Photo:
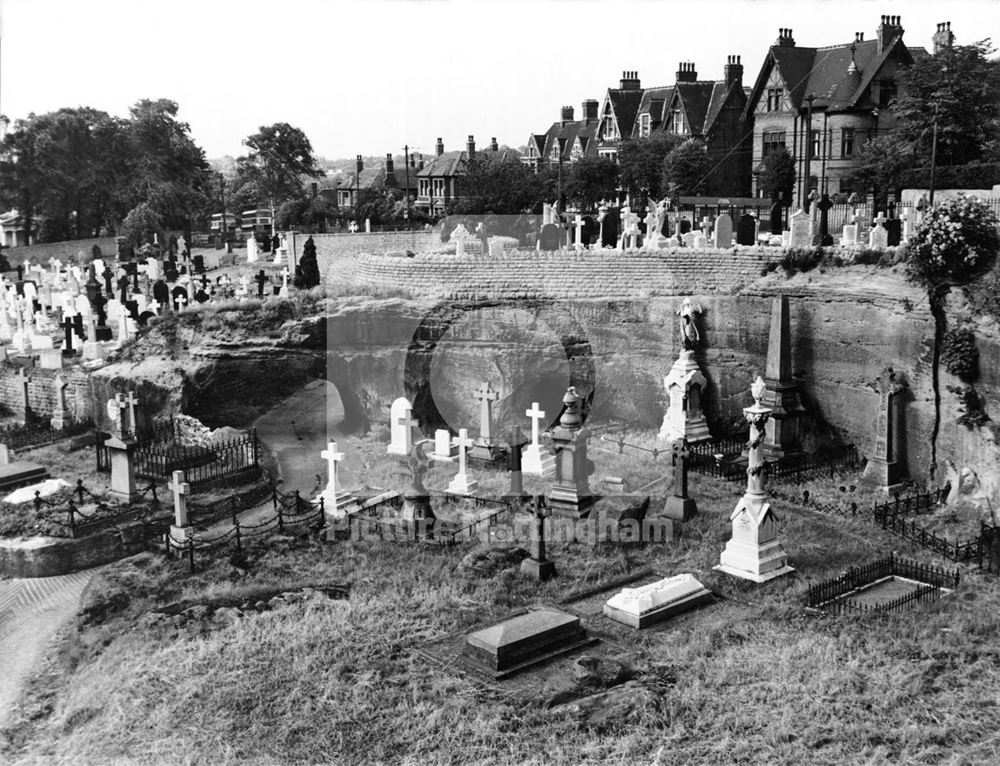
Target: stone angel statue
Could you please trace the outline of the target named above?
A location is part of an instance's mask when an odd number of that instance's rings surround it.
[[[694,315],[705,312],[700,303],[692,303],[689,297],[685,297],[680,307],[676,312],[681,318],[680,326],[681,340],[683,349],[689,351],[695,349],[700,340],[700,334],[697,328]]]

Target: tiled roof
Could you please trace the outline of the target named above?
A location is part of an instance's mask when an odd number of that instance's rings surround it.
[[[696,82],[681,82],[676,85],[677,96],[685,115],[691,133],[702,133],[704,126],[715,83],[711,81],[698,81]]]
[[[674,92],[673,86],[659,86],[644,90],[636,115],[632,132],[633,137],[639,137],[639,117],[643,114],[651,114],[650,127],[651,132],[655,130],[663,123],[665,105],[671,102]]]
[[[608,98],[611,102],[615,116],[617,120],[618,128],[622,136],[630,134],[645,92],[641,89],[631,89],[627,90],[617,89],[608,89]]]
[[[592,150],[590,154],[596,153],[596,142],[590,140],[595,137],[600,120],[580,120],[578,121],[561,121],[553,123],[545,135],[545,140],[542,155],[543,159],[551,159],[552,152],[556,142],[560,138],[566,139],[562,155],[564,159],[569,159],[575,140],[579,137],[586,140],[584,148],[586,154],[588,149]]]
[[[429,177],[447,177],[460,175],[467,160],[467,156],[465,151],[449,151],[437,156],[427,163],[423,169],[418,172],[418,176],[422,178]]]
[[[703,135],[707,135],[726,102],[730,92],[730,88],[728,88],[725,81],[715,81],[710,96],[709,103],[703,125],[702,130]]]

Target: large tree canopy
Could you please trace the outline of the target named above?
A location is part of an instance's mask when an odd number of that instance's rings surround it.
[[[529,210],[544,194],[545,180],[517,159],[492,153],[482,152],[475,155],[466,163],[465,174],[459,181],[459,197],[448,212],[452,214],[486,214],[515,215]]]
[[[131,109],[130,118],[122,119],[88,107],[66,108],[16,121],[0,145],[0,204],[19,209],[26,227],[33,230],[35,221],[42,218],[41,238],[48,241],[97,235],[103,230],[115,230],[129,211],[144,202],[162,216],[165,226],[181,228],[196,209],[204,206],[205,171],[207,167],[202,150],[190,138],[188,125],[177,121],[177,104],[166,100],[142,100]]]
[[[648,137],[623,140],[619,146],[618,155],[620,170],[620,182],[625,192],[638,204],[648,199],[661,200],[665,195],[663,184],[663,171],[664,161],[671,150],[680,144],[681,139],[672,134],[657,133]]]
[[[584,157],[571,164],[565,188],[566,197],[583,209],[592,209],[604,200],[616,198],[619,175],[619,168],[615,163],[603,158],[590,158]]]
[[[302,197],[303,180],[322,176],[322,171],[317,168],[310,141],[302,130],[287,123],[276,123],[269,126],[261,126],[258,132],[247,137],[243,144],[250,150],[249,154],[238,158],[234,197],[242,206],[253,207],[272,204],[278,206],[287,201]]]
[[[677,146],[668,153],[662,163],[662,172],[661,189],[667,191],[674,196],[693,195],[704,191],[707,178],[711,170],[712,164],[707,154],[704,141],[692,138]]]

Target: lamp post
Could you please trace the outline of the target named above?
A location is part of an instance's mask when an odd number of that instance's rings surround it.
[[[406,200],[406,207],[404,213],[406,221],[407,230],[412,231],[410,209],[409,164],[409,148],[407,143],[404,147],[405,175],[405,188],[404,192]]]
[[[557,144],[559,149],[558,162],[557,193],[557,212],[562,203],[562,178],[563,156],[567,139],[563,137],[559,137],[557,140]]]
[[[356,157],[356,192],[354,204],[354,212],[357,225],[360,226],[358,218],[358,212],[360,200],[360,175],[364,166],[362,155],[358,154]]]
[[[804,211],[809,213],[810,201],[808,197],[811,172],[811,162],[813,147],[812,113],[813,103],[817,96],[811,93],[806,96],[807,106],[806,155],[805,182],[803,198],[804,200]]]
[[[827,194],[826,166],[827,154],[827,132],[828,116],[825,110],[824,113],[823,130],[821,140],[821,169],[820,194]]]
[[[227,219],[225,197],[225,180],[224,176],[221,172],[219,173],[222,216],[222,228],[223,240],[225,240],[225,236],[227,232]]]

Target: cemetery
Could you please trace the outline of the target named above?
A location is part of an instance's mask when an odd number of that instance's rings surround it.
[[[10,326],[0,376],[0,401],[6,409],[0,565],[6,577],[53,577],[104,563],[87,588],[69,655],[52,657],[47,673],[31,679],[4,732],[9,753],[80,753],[101,744],[100,758],[154,753],[179,726],[192,747],[204,736],[185,727],[196,704],[200,730],[216,736],[242,706],[273,734],[226,745],[239,756],[314,759],[337,753],[389,761],[422,738],[429,754],[460,752],[472,761],[500,748],[516,761],[538,748],[565,755],[598,746],[604,759],[642,758],[650,742],[672,737],[706,761],[834,758],[845,748],[868,759],[935,759],[950,741],[973,741],[984,719],[967,714],[1000,678],[978,644],[994,634],[1000,562],[995,441],[932,403],[955,376],[936,368],[929,347],[937,325],[923,292],[891,258],[881,264],[843,262],[797,273],[769,268],[787,246],[527,250],[505,241],[488,252],[330,255],[327,283],[306,291],[289,286],[288,272],[235,258],[183,283],[128,264],[24,266],[3,284],[1,321]],[[765,697],[785,722],[781,732],[753,733],[754,704]],[[140,735],[131,710],[156,704],[163,720]],[[889,735],[932,710],[939,723],[921,735]],[[994,358],[999,340],[982,322],[975,335],[981,358]],[[980,365],[980,389],[992,404],[997,366]],[[296,731],[294,720],[306,703],[324,725]],[[833,703],[840,723],[835,743],[825,723]]]

